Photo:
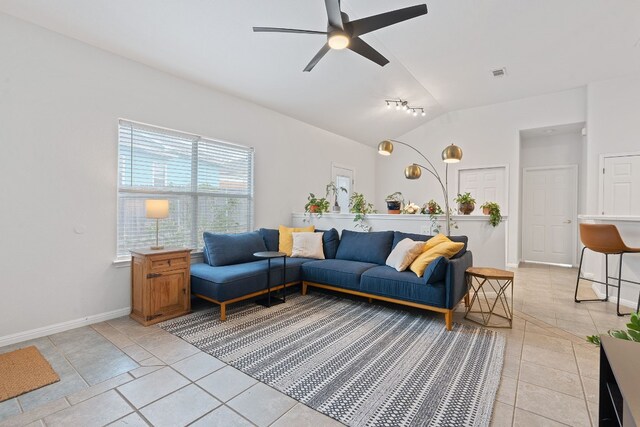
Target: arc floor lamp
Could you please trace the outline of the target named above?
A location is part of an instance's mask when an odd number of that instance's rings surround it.
[[[414,147],[409,144],[395,140],[384,140],[378,144],[378,153],[382,155],[388,156],[392,154],[394,147],[394,143],[400,144],[408,147],[416,152],[426,161],[429,166],[426,166],[414,163],[406,167],[404,171],[405,177],[412,180],[420,178],[422,173],[422,169],[428,172],[436,178],[442,189],[445,202],[446,235],[450,235],[450,214],[448,192],[448,167],[449,163],[456,163],[460,161],[463,153],[461,148],[453,144],[446,147],[442,152],[442,159],[445,163],[445,181],[444,184],[437,170],[427,157]]]

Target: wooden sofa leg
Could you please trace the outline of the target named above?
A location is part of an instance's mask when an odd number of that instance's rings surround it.
[[[226,305],[227,304],[223,303],[221,304],[220,305],[220,320],[222,321],[226,321]]]
[[[373,302],[373,299],[372,298],[368,298],[368,303],[372,304],[371,303]]]
[[[301,293],[303,296],[307,294],[307,284],[304,282],[302,282],[301,291]]]
[[[452,330],[453,318],[453,310],[450,310],[445,313],[445,318],[446,328],[449,332],[450,331]]]

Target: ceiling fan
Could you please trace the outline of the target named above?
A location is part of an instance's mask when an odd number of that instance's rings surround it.
[[[262,27],[253,27],[253,32],[270,32],[326,35],[328,40],[325,44],[304,69],[305,73],[311,71],[314,67],[330,49],[342,49],[347,48],[376,63],[381,66],[386,65],[389,61],[381,54],[359,37],[364,34],[410,19],[426,14],[427,10],[426,4],[412,6],[352,21],[349,21],[348,15],[340,10],[340,0],[324,0],[328,17],[327,31],[319,31],[284,28]]]

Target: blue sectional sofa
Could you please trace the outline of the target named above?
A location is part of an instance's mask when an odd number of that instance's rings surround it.
[[[287,258],[285,275],[283,280],[282,259],[272,259],[271,279],[272,291],[302,283],[302,293],[306,294],[309,287],[315,287],[439,312],[444,314],[447,330],[451,329],[454,308],[468,293],[465,277],[465,270],[472,265],[472,253],[466,250],[467,236],[450,236],[451,240],[465,243],[464,247],[451,260],[441,257],[430,263],[422,278],[410,271],[399,272],[385,264],[387,257],[396,244],[405,238],[427,241],[431,236],[390,231],[364,233],[344,230],[340,238],[336,229],[331,229],[323,233],[323,245],[325,260],[298,258]],[[221,305],[221,320],[226,320],[226,305],[265,294],[267,283],[267,260],[256,260],[252,254],[263,250],[278,251],[279,230],[261,229],[255,232],[232,235],[218,235],[205,233],[204,263],[191,265],[191,287],[193,295]]]

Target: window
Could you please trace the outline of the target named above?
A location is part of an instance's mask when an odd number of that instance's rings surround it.
[[[131,249],[155,245],[155,220],[145,218],[144,200],[149,198],[168,199],[170,208],[169,218],[160,220],[160,241],[166,246],[201,248],[203,244],[202,235],[203,231],[232,233],[250,231],[253,227],[253,148],[213,140],[194,135],[121,120],[119,126],[118,214],[117,235],[117,256],[121,258],[128,257]]]

